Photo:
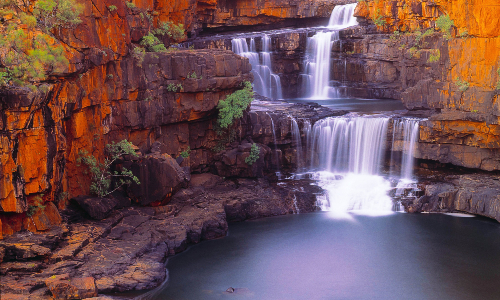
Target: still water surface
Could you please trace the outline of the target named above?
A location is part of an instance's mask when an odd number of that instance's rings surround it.
[[[164,286],[143,296],[149,299],[309,299],[500,299],[500,225],[494,221],[478,218],[464,218],[435,214],[422,214],[418,215],[398,213],[377,217],[349,214],[347,218],[333,218],[326,212],[283,216],[231,224],[228,236],[222,239],[205,241],[168,260],[169,280]],[[223,292],[229,287],[236,288],[235,293],[230,294]]]

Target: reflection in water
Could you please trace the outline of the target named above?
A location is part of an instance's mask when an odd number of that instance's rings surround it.
[[[169,260],[168,266],[170,278],[165,287],[149,294],[148,299],[358,299],[496,299],[500,293],[500,254],[500,227],[498,223],[476,218],[456,218],[451,216],[431,214],[412,215],[408,214],[394,214],[382,217],[352,215],[351,220],[329,218],[328,213],[299,214],[239,223],[230,225],[230,234],[223,239],[204,242]],[[229,287],[236,288],[237,294],[223,293]]]

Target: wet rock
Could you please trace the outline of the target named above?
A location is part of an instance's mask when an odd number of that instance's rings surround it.
[[[236,290],[234,288],[230,287],[226,290],[226,292],[231,293],[232,293]]]
[[[407,211],[412,212],[464,212],[483,216],[495,219],[500,222],[500,177],[497,175],[483,174],[469,174],[465,175],[453,175],[442,178],[446,183],[433,183],[425,185],[425,195],[410,202],[403,203]]]
[[[119,203],[117,199],[111,197],[107,197],[103,198],[82,195],[71,199],[76,202],[90,217],[97,220],[101,220],[107,217],[118,204]]]

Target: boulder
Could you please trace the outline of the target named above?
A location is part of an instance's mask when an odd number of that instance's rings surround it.
[[[54,299],[59,300],[82,299],[94,297],[98,295],[96,287],[94,277],[70,278],[68,274],[64,274],[62,275],[55,275],[48,278],[45,283],[53,295]]]
[[[111,197],[109,198],[104,198],[88,196],[83,195],[73,198],[72,200],[78,203],[81,208],[86,212],[87,212],[90,217],[97,220],[101,220],[107,217],[118,204],[120,202],[116,199]]]
[[[185,187],[189,181],[189,173],[179,166],[176,160],[167,154],[161,154],[157,152],[146,155],[137,161],[128,161],[124,163],[124,167],[133,172],[139,178],[140,184],[131,184],[127,190],[129,197],[141,205],[149,205],[153,203],[166,204],[174,193],[182,187]]]

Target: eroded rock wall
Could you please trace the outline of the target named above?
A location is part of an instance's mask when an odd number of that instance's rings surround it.
[[[78,164],[79,150],[85,150],[99,159],[103,159],[105,144],[126,139],[138,146],[142,153],[146,153],[153,142],[159,141],[163,152],[176,157],[190,146],[193,154],[189,163],[194,169],[201,168],[208,163],[211,145],[215,143],[215,133],[211,129],[217,113],[215,108],[219,101],[240,87],[244,81],[252,80],[248,60],[228,51],[212,50],[185,51],[166,53],[151,53],[146,55],[142,64],[130,57],[93,68],[81,76],[76,76],[51,86],[49,92],[43,95],[3,94],[0,99],[2,105],[0,183],[0,207],[5,214],[1,215],[4,235],[23,229],[39,230],[58,222],[57,214],[47,214],[48,208],[37,209],[37,213],[49,216],[39,222],[25,214],[30,206],[40,206],[49,201],[54,201],[60,208],[64,207],[66,200],[74,196],[87,193],[91,182],[85,166]]]

